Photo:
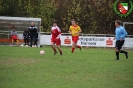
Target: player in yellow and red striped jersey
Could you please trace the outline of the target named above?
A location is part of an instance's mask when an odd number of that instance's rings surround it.
[[[72,48],[71,53],[73,53],[75,49],[75,48],[79,48],[81,51],[81,46],[77,45],[77,41],[79,40],[79,35],[82,31],[80,27],[78,25],[74,19],[72,21],[71,19],[71,24],[72,24],[69,29],[69,32],[72,36]]]

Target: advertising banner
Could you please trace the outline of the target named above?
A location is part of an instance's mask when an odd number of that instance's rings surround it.
[[[81,46],[85,46],[96,47],[115,47],[115,41],[117,40],[114,40],[114,37],[100,37],[86,36],[80,36],[78,41],[77,44]],[[72,37],[70,36],[61,36],[61,45],[64,46],[71,46],[72,44]],[[40,44],[43,45],[50,45],[51,41],[51,35],[42,35],[40,36],[41,40],[40,38]],[[133,47],[133,38],[126,38],[125,41],[124,47]]]

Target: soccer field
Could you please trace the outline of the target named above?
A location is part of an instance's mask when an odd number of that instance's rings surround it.
[[[120,54],[120,59],[119,61],[115,61],[115,54],[113,49],[101,48],[87,48],[89,49],[83,48],[81,53],[79,49],[78,50],[77,48],[73,54],[68,53],[70,50],[70,48],[64,47],[62,47],[63,52],[63,56],[60,56],[58,52],[56,56],[53,56],[53,52],[51,48],[51,47],[36,48],[16,47],[4,46],[0,46],[0,88],[133,88],[133,50],[128,50],[129,54],[129,59],[125,59],[125,56],[122,54]],[[39,52],[41,50],[45,50],[46,54],[44,55],[40,55]]]

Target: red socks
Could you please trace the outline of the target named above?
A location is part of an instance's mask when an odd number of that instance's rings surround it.
[[[54,52],[57,52],[55,48],[53,48]]]
[[[74,52],[75,48],[72,48],[72,54]]]
[[[72,54],[74,52],[75,48],[72,48]],[[81,46],[77,45],[79,46],[76,47],[81,49]]]
[[[60,53],[60,55],[62,55],[62,51],[59,47],[58,49]],[[53,51],[57,53],[56,48],[52,47]]]
[[[81,48],[82,47],[78,45],[77,48]]]
[[[62,56],[62,51],[60,49],[59,51]]]

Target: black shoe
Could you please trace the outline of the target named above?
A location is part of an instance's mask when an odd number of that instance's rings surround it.
[[[59,54],[62,56],[64,54]]]
[[[116,59],[114,60],[118,60],[120,59]]]
[[[56,53],[58,52],[54,52],[54,55],[58,54]]]
[[[126,59],[128,59],[128,52],[124,55],[126,55]]]

